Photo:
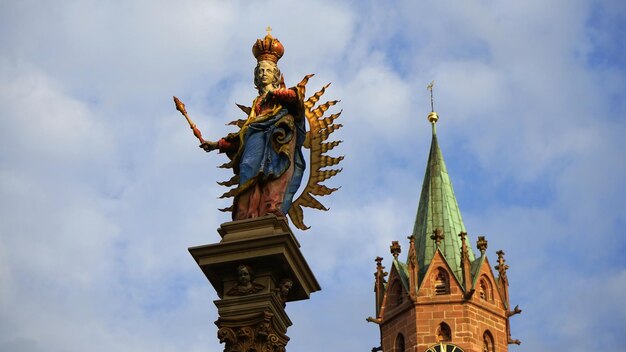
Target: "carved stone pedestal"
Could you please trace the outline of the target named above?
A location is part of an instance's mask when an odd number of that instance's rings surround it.
[[[222,239],[219,243],[189,248],[190,252],[216,291],[220,299],[214,302],[218,309],[219,319],[215,322],[218,327],[218,337],[221,343],[225,343],[225,352],[274,351],[283,352],[289,339],[286,335],[287,328],[292,324],[285,311],[286,302],[308,299],[311,293],[321,289],[299,249],[299,245],[285,219],[270,215],[264,217],[231,222],[222,224],[218,231]]]

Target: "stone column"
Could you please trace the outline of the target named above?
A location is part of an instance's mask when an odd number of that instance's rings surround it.
[[[286,334],[288,327],[292,324],[285,311],[286,302],[308,299],[311,293],[321,289],[299,249],[299,244],[291,231],[285,218],[270,215],[262,217],[225,223],[220,226],[218,232],[222,238],[219,243],[189,248],[190,252],[216,291],[219,299],[214,302],[218,309],[219,317],[215,323],[218,327],[218,339],[225,344],[224,352],[247,352],[251,351],[266,352],[283,352],[289,340]]]

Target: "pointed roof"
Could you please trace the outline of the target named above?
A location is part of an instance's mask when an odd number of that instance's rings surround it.
[[[397,272],[401,282],[407,292],[409,292],[409,286],[410,288],[409,281],[407,264],[403,263],[396,259],[394,259],[393,264],[393,265]]]
[[[482,264],[486,261],[486,257],[483,253],[482,255],[471,263],[471,270],[472,286],[476,287],[476,283],[479,275],[480,268],[484,265]]]
[[[434,230],[441,229],[444,235],[444,239],[440,245],[440,249],[453,272],[459,281],[462,282],[461,256],[461,240],[457,234],[466,231],[444,160],[437,138],[435,125],[438,118],[434,112],[429,115],[432,126],[432,141],[427,165],[421,192],[413,233],[415,239],[416,253],[420,270],[420,278],[424,275],[432,259],[436,249],[435,242],[430,238]],[[469,247],[469,260],[474,262],[474,254]]]

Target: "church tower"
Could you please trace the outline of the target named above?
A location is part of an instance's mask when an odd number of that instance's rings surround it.
[[[399,241],[393,241],[390,247],[393,260],[387,273],[380,257],[376,257],[375,288],[376,316],[367,319],[379,325],[382,345],[371,351],[396,352],[507,352],[509,344],[520,344],[520,340],[511,339],[509,317],[522,311],[517,306],[511,310],[509,300],[507,270],[503,250],[497,252],[497,266],[492,267],[486,255],[487,239],[479,235],[476,243],[477,255],[472,250],[438,141],[436,133],[437,114],[433,111],[427,116],[432,126],[432,140],[413,231],[408,238],[408,248],[406,261],[400,261],[401,247]]]

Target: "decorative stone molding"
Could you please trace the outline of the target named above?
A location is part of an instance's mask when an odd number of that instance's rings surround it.
[[[285,352],[285,348],[289,338],[274,325],[274,314],[268,311],[265,311],[253,317],[248,321],[244,321],[237,319],[219,318],[216,323],[219,328],[217,335],[219,342],[225,344],[224,352]]]

